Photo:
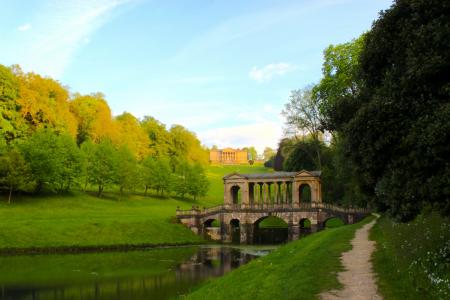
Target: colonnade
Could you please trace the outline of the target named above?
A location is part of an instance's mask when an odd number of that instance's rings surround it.
[[[236,153],[234,152],[222,152],[221,155],[222,155],[221,160],[224,161],[235,161],[236,159]]]
[[[262,205],[281,204],[285,204],[292,203],[293,187],[292,182],[278,181],[274,182],[249,182],[249,199],[250,205]]]

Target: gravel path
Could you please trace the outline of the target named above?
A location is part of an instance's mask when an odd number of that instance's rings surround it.
[[[351,242],[353,249],[342,254],[341,259],[345,271],[338,273],[338,280],[343,286],[343,290],[333,290],[320,294],[321,300],[334,300],[338,299],[355,300],[380,300],[383,298],[378,294],[374,276],[372,269],[372,265],[370,261],[371,255],[375,249],[375,242],[369,240],[369,232],[376,221],[376,219],[356,231],[355,236]]]

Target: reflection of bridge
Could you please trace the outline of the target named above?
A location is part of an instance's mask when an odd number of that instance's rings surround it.
[[[240,242],[250,244],[254,243],[254,233],[261,221],[270,216],[278,217],[288,224],[288,234],[290,240],[296,239],[302,231],[306,229],[306,224],[311,224],[308,230],[313,232],[324,227],[325,222],[329,219],[336,217],[341,219],[346,224],[351,224],[358,221],[370,212],[366,209],[344,208],[329,204],[322,203],[321,192],[320,172],[300,171],[302,172],[279,172],[259,174],[231,174],[224,177],[224,205],[202,209],[194,207],[190,210],[177,210],[177,216],[180,221],[198,234],[208,234],[211,238],[231,243],[233,233],[238,233],[240,237]],[[216,228],[212,227],[213,220],[220,221],[220,227]]]

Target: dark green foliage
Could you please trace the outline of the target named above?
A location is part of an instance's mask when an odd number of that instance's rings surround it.
[[[365,36],[365,42],[360,52],[360,61],[347,63],[351,67],[344,85],[338,80],[334,81],[335,86],[357,86],[348,93],[319,93],[323,105],[329,108],[322,110],[325,114],[325,125],[328,129],[337,131],[343,140],[345,156],[350,158],[352,171],[357,177],[358,189],[368,198],[373,198],[379,209],[388,211],[399,219],[405,221],[410,220],[419,213],[426,203],[430,203],[446,215],[450,214],[449,198],[450,194],[449,134],[450,111],[449,107],[450,89],[450,20],[450,3],[446,1],[435,1],[421,0],[409,1],[399,0],[388,10],[384,12]],[[353,57],[350,53],[358,53],[359,45],[355,41],[353,50],[343,52],[344,56]],[[323,80],[318,87],[320,91],[323,86]]]
[[[374,268],[378,275],[378,287],[385,300],[422,299],[448,299],[450,295],[450,221],[435,213],[422,215],[410,223],[399,223],[383,216],[372,229],[371,238],[377,242],[377,249],[373,257]]]

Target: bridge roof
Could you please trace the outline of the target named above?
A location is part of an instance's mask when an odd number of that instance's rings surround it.
[[[223,179],[226,179],[232,176],[238,176],[247,179],[267,179],[288,178],[292,178],[297,176],[298,175],[317,177],[320,177],[321,173],[321,171],[311,171],[301,170],[303,171],[295,172],[281,172],[261,173],[243,174],[237,173],[233,173],[225,176]]]

